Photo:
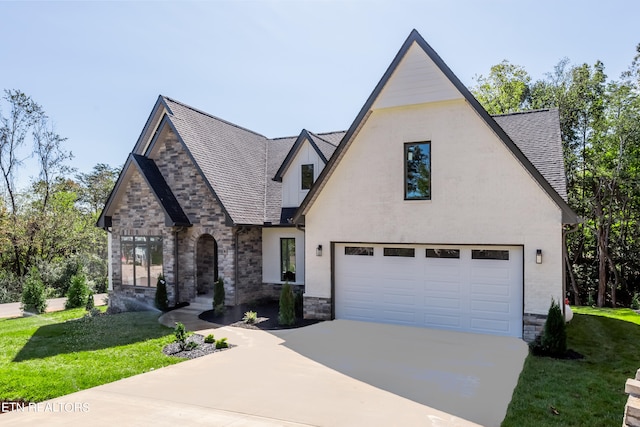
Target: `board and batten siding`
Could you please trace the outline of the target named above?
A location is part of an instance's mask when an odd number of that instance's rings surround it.
[[[373,105],[374,109],[385,108],[457,99],[464,98],[451,82],[429,58],[424,51],[415,42],[405,55]]]
[[[306,139],[299,149],[283,176],[282,183],[282,207],[299,207],[309,190],[302,190],[301,185],[301,166],[305,164],[314,164],[314,182],[315,182],[325,164],[311,145]]]
[[[552,297],[561,301],[563,272],[562,253],[562,214],[560,209],[489,127],[463,99],[393,108],[374,110],[348,149],[305,216],[306,252],[313,255],[317,244],[329,249],[331,242],[359,242],[492,245],[522,245],[524,252],[524,312],[546,314]],[[404,143],[431,141],[432,200],[404,200]],[[331,298],[331,258],[328,251],[322,257],[308,256],[306,262],[306,297]],[[543,264],[536,264],[536,248],[543,251]]]

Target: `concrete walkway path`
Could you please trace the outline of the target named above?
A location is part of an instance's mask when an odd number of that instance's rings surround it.
[[[23,426],[40,424],[50,426],[176,425],[231,426],[447,426],[500,425],[527,352],[526,344],[519,340],[341,320],[321,323],[303,328],[270,332],[230,327],[219,327],[194,319],[195,308],[172,311],[163,317],[163,322],[181,321],[204,334],[212,333],[218,338],[227,337],[234,348],[48,401],[49,406],[0,415],[4,426]]]
[[[23,316],[23,312],[20,307],[23,305],[19,302],[10,303],[0,304],[0,318],[10,318]],[[51,312],[64,310],[67,297],[48,299],[46,312]],[[97,306],[106,305],[105,299],[109,296],[105,292],[103,294],[94,294],[94,304]]]

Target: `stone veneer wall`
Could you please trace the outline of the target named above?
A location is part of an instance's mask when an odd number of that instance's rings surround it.
[[[331,298],[324,298],[316,297],[304,296],[303,302],[304,318],[308,319],[331,320],[332,315],[331,304]]]
[[[157,141],[158,146],[153,149],[151,155],[185,213],[189,218],[193,226],[182,230],[178,235],[178,257],[179,265],[178,278],[180,297],[180,301],[189,301],[194,299],[196,295],[197,255],[197,242],[199,237],[205,234],[209,234],[216,240],[218,247],[218,270],[225,283],[226,299],[226,304],[233,304],[235,300],[234,258],[235,254],[232,228],[226,225],[226,217],[221,205],[214,197],[179,140],[173,132],[169,132],[164,141]]]
[[[283,285],[282,283],[262,283],[262,297],[266,299],[279,300],[281,292]],[[304,293],[305,288],[303,284],[291,284],[292,289],[294,293]]]
[[[238,250],[237,254],[238,258],[238,298],[237,302],[240,304],[256,300],[263,297],[262,275],[262,231],[260,227],[243,227],[237,230],[238,236]]]
[[[546,321],[547,315],[534,314],[528,313],[524,313],[523,318],[523,340],[527,342],[533,342],[537,336],[541,334],[544,329],[544,325]]]
[[[131,179],[127,183],[126,191],[112,217],[112,256],[111,260],[113,275],[112,279],[113,289],[109,294],[109,305],[123,310],[134,309],[136,305],[153,305],[156,290],[155,281],[151,278],[152,287],[122,286],[121,263],[121,252],[120,237],[125,236],[163,236],[163,273],[168,284],[176,283],[173,268],[173,237],[170,229],[164,225],[164,212],[138,170],[132,170]],[[170,303],[174,303],[174,286],[167,286],[167,292]]]

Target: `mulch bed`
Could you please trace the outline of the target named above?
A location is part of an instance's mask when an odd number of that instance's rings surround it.
[[[297,318],[295,324],[291,326],[285,326],[279,325],[278,321],[279,305],[278,301],[269,301],[265,302],[259,302],[226,307],[226,312],[222,315],[216,316],[214,310],[205,311],[199,315],[199,319],[220,325],[239,327],[249,329],[274,330],[298,328],[318,323],[320,320]],[[257,313],[258,318],[255,324],[249,324],[243,321],[244,314],[249,311],[253,311]]]
[[[235,346],[230,343],[228,348],[215,349],[215,343],[204,343],[204,336],[199,334],[191,334],[186,340],[187,343],[194,342],[199,345],[195,348],[190,350],[181,350],[179,344],[175,342],[167,345],[162,350],[165,355],[178,357],[192,359],[204,356],[212,353],[226,350]]]

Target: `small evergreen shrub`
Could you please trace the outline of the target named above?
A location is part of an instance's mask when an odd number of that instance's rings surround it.
[[[222,304],[218,304],[220,305],[216,305],[214,309],[214,314],[215,316],[219,316],[224,315],[225,311],[226,313],[226,307]]]
[[[227,344],[227,339],[226,337],[220,339],[215,342],[215,348],[217,349],[228,348],[229,346],[228,342]]]
[[[256,323],[257,319],[257,312],[253,311],[246,311],[242,320],[246,323],[248,324],[252,324]]]
[[[45,291],[45,287],[41,280],[37,270],[34,266],[27,275],[24,282],[23,287],[21,301],[23,310],[26,312],[38,314],[45,312],[47,305]]]
[[[86,310],[90,312],[91,310],[95,308],[94,297],[94,295],[92,291],[90,289],[87,296],[87,298],[86,307],[85,305]]]
[[[204,338],[204,342],[209,344],[213,344],[215,343],[215,339],[213,334],[209,334]]]
[[[216,308],[220,305],[224,305],[225,301],[225,297],[224,282],[221,276],[214,284],[213,307]]]
[[[282,288],[279,303],[279,313],[278,320],[280,325],[289,326],[295,324],[295,304],[293,291],[290,284],[286,281]]]
[[[82,307],[86,305],[87,301],[87,296],[89,289],[88,289],[85,276],[81,273],[79,273],[71,277],[71,284],[68,291],[67,296],[67,300],[65,304],[66,309]]]
[[[631,303],[630,305],[632,309],[636,310],[640,310],[640,293],[636,292],[635,292],[632,298]]]
[[[187,342],[188,334],[185,327],[183,323],[177,321],[174,329],[174,333],[175,341],[179,346],[181,351],[186,350],[188,345]]]
[[[561,358],[565,356],[567,352],[567,342],[566,326],[563,314],[559,304],[553,298],[550,306],[542,335],[531,344],[531,348],[534,354]]]
[[[166,285],[166,281],[163,275],[159,275],[157,280],[155,298],[155,305],[159,310],[164,311],[168,310],[168,301]]]

